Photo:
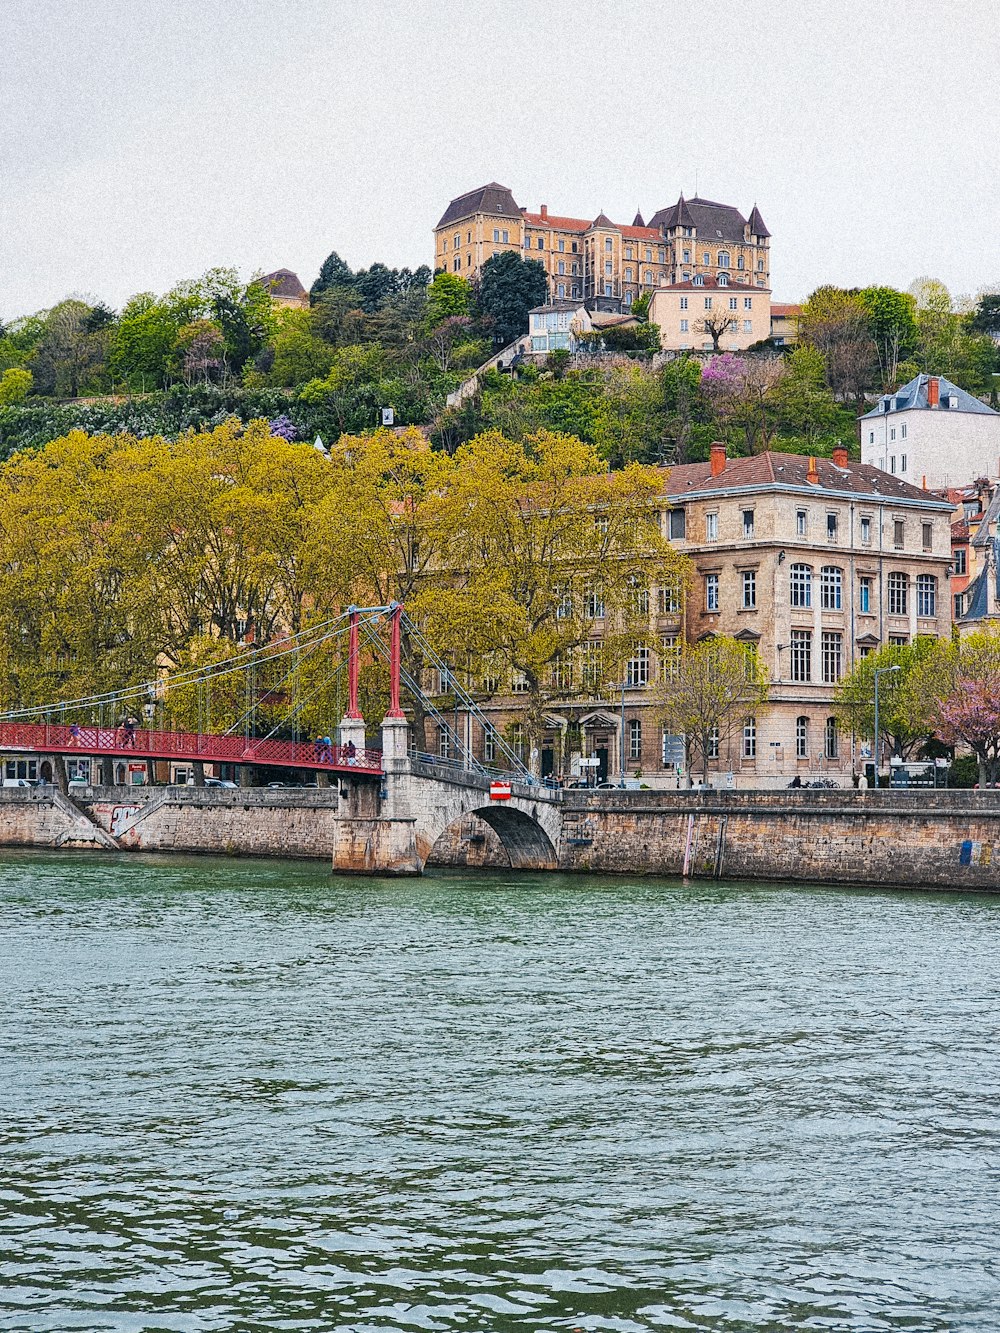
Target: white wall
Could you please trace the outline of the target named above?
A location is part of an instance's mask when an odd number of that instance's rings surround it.
[[[863,462],[891,473],[891,457],[896,459],[895,475],[915,486],[933,488],[963,486],[980,477],[1000,477],[1000,414],[986,415],[939,408],[904,410],[861,421],[861,456]],[[897,434],[895,440],[890,439],[893,428]],[[902,468],[903,454],[906,458],[906,470]],[[906,425],[906,439],[901,433]]]

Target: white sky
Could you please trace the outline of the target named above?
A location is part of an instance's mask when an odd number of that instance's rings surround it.
[[[1000,280],[1000,1],[989,0],[712,0],[696,5],[671,0],[409,1],[392,5],[309,0],[0,0],[0,319],[28,313],[76,292],[120,306],[136,290],[161,291],[214,265],[235,265],[245,274],[287,265],[309,286],[326,254],[334,248],[354,267],[432,262],[431,229],[451,197],[494,179],[508,185],[523,206],[629,222],[695,191],[747,211],[756,200],[772,233],[774,299],[800,300],[819,283],[908,285],[919,274],[940,277],[957,295]]]

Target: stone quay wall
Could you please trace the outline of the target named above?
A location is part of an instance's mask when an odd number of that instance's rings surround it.
[[[1000,791],[824,791],[767,792],[564,792],[560,804],[561,826],[555,842],[560,870],[584,873],[675,876],[683,873],[686,853],[691,877],[813,881],[1000,891]],[[0,846],[191,852],[335,860],[340,868],[378,874],[403,824],[412,840],[417,819],[395,820],[378,816],[376,792],[292,789],[98,788],[71,800],[52,788],[0,789]],[[431,864],[506,869],[511,863],[500,833],[468,811],[455,818],[435,844]]]

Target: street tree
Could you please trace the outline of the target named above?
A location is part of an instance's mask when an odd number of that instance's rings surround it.
[[[758,718],[766,708],[768,699],[768,672],[756,648],[726,636],[714,636],[686,647],[670,680],[664,684],[660,716],[662,724],[671,734],[684,735],[689,772],[700,764],[703,781],[707,781],[709,759],[714,755],[723,755],[734,736],[742,731],[748,718]]]
[[[907,759],[918,753],[934,728],[938,691],[937,681],[938,651],[935,640],[929,636],[919,636],[910,644],[885,646],[861,659],[839,684],[835,696],[836,715],[843,726],[875,741],[876,754],[887,749],[891,758]],[[875,738],[875,669],[879,670],[879,738]]]
[[[980,786],[996,783],[1000,777],[1000,630],[992,624],[943,646],[939,652],[943,662],[929,684],[938,696],[936,718],[938,735],[947,745],[966,745],[978,761]]]

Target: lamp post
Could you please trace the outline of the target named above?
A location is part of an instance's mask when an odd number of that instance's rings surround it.
[[[609,690],[621,690],[619,753],[620,764],[619,787],[624,789],[625,783],[625,692],[628,685],[628,680],[624,676],[622,682],[608,685]]]
[[[898,664],[874,669],[874,715],[875,775],[875,785],[877,790],[879,784],[880,768],[880,752],[881,754],[879,723],[879,677],[883,674],[897,672],[902,668]]]

